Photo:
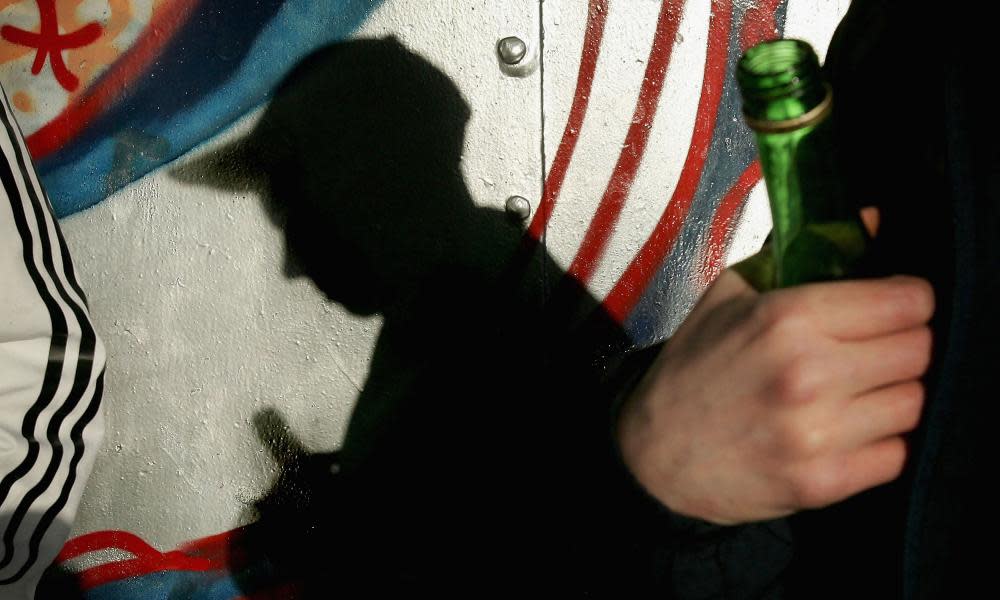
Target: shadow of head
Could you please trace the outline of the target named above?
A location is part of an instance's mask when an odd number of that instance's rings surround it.
[[[464,132],[471,111],[455,85],[445,74],[392,38],[344,42],[322,48],[299,64],[282,83],[250,136],[200,161],[182,167],[173,173],[180,179],[230,189],[254,187],[262,191],[273,222],[285,228],[289,275],[303,273],[312,278],[326,295],[356,313],[371,314],[419,289],[430,277],[461,254],[475,210],[460,171]]]

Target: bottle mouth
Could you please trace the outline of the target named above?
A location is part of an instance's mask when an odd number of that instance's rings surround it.
[[[759,44],[749,49],[740,60],[737,71],[737,78],[744,94],[764,99],[793,94],[805,87],[814,85],[820,74],[819,60],[809,44],[798,39],[784,39]]]
[[[819,63],[815,54],[807,43],[796,39],[783,39],[760,44],[749,49],[745,54],[740,66],[749,73],[756,76],[770,76],[779,75],[790,70],[800,70],[805,63]]]

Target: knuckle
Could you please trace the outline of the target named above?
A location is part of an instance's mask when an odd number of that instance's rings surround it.
[[[752,315],[759,335],[761,348],[784,355],[795,354],[808,349],[808,343],[814,342],[817,336],[814,325],[814,320],[807,304],[800,295],[783,295],[776,293],[770,297],[762,300],[755,305]]]
[[[923,410],[925,395],[924,385],[919,381],[914,381],[907,384],[900,393],[899,409],[899,421],[901,425],[901,431],[906,432],[911,431],[918,426]]]
[[[892,440],[889,456],[886,460],[890,468],[889,481],[898,478],[902,472],[909,454],[909,448],[907,443],[902,437],[898,437]]]
[[[913,405],[920,407],[922,406],[926,395],[926,391],[924,383],[920,380],[914,380],[906,384],[904,397]]]
[[[827,442],[827,435],[825,430],[820,427],[802,425],[789,419],[778,431],[776,437],[778,452],[785,460],[794,461],[812,458],[821,453]]]
[[[921,358],[929,361],[932,352],[933,344],[933,336],[931,328],[927,326],[923,326],[918,331],[918,342],[921,353]]]
[[[929,319],[934,310],[934,295],[933,288],[925,279],[909,276],[899,276],[893,279],[895,284],[892,289],[892,305],[901,313],[914,319],[923,320]]]
[[[897,479],[902,474],[908,455],[908,449],[907,444],[903,437],[898,436],[883,443],[882,449],[877,458],[873,462],[872,470],[876,475],[867,487],[884,484]]]
[[[777,402],[785,404],[808,404],[815,401],[819,393],[819,371],[810,360],[799,357],[787,362],[778,372],[775,376],[773,384],[773,390],[774,398]]]
[[[924,373],[930,365],[932,352],[932,333],[929,327],[922,327],[911,330],[898,338],[894,345],[895,350],[906,367],[908,372],[914,376],[918,376]]]

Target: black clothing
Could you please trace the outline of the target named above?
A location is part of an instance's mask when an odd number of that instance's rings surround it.
[[[930,280],[936,292],[933,363],[925,379],[927,397],[920,428],[910,436],[910,460],[901,479],[823,511],[792,517],[796,559],[789,573],[789,598],[962,598],[989,588],[984,556],[973,549],[974,540],[987,537],[991,519],[979,502],[980,476],[994,472],[996,453],[987,448],[987,430],[995,421],[995,403],[990,400],[991,347],[997,333],[998,238],[997,129],[985,91],[990,71],[976,64],[984,38],[959,6],[936,11],[910,3],[855,0],[837,31],[826,62],[835,92],[835,118],[840,156],[852,198],[881,206],[882,223],[874,252],[875,274],[911,273]]]
[[[262,518],[254,528],[264,550],[325,544],[327,553],[268,554],[280,573],[309,579],[313,596],[327,598],[334,591],[463,593],[474,597],[499,594],[679,599],[965,597],[964,591],[986,580],[985,558],[971,553],[971,542],[986,513],[977,503],[975,473],[987,473],[985,439],[994,409],[987,393],[998,286],[996,139],[984,126],[992,118],[979,71],[971,66],[975,36],[942,45],[936,36],[947,18],[907,3],[855,0],[830,49],[827,64],[835,90],[834,123],[850,196],[882,207],[882,227],[874,249],[873,272],[921,274],[936,286],[935,349],[922,428],[912,436],[912,461],[902,479],[830,508],[779,521],[722,528],[674,515],[645,494],[621,464],[611,436],[613,403],[647,367],[655,348],[615,362],[603,354],[624,344],[623,333],[599,310],[587,329],[567,328],[562,316],[582,310],[539,310],[539,291],[518,289],[498,274],[518,243],[521,229],[505,226],[500,215],[473,207],[456,168],[464,125],[460,96],[441,75],[391,41],[356,42],[325,50],[298,69],[262,119],[263,140],[283,139],[293,146],[285,163],[265,168],[278,189],[294,190],[282,199],[289,241],[305,270],[330,297],[386,315],[372,369],[340,454],[292,473],[259,503]],[[303,121],[296,90],[344,109],[350,118],[334,120],[326,109]],[[521,281],[544,281],[556,266],[543,255]],[[367,257],[342,286],[344,255]],[[386,110],[378,95],[414,99]],[[304,472],[328,473],[331,460],[339,469],[337,477],[306,478]],[[594,309],[584,290],[575,295],[585,308]],[[359,288],[371,292],[364,298],[343,295]],[[405,128],[411,121],[424,124],[415,135]],[[475,248],[490,248],[495,256],[475,256]],[[431,158],[412,169],[412,157]]]

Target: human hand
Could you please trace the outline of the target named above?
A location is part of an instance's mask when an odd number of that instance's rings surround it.
[[[931,334],[927,324],[933,311],[933,293],[927,281],[910,277],[817,283],[759,294],[732,270],[725,270],[712,285],[658,357],[622,410],[617,432],[624,462],[647,491],[674,511],[722,525],[778,518],[803,509],[823,507],[899,477],[906,455],[905,433],[917,427],[925,394],[920,379],[930,362]]]

